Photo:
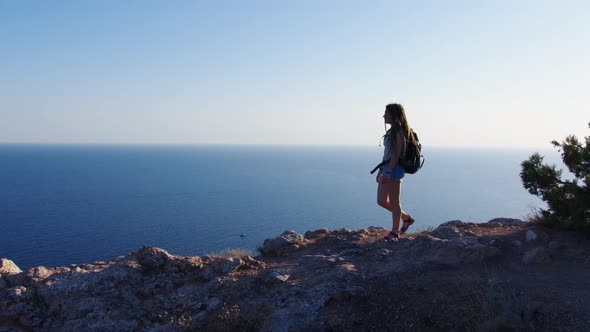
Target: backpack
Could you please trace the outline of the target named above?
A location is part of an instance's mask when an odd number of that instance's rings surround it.
[[[418,135],[410,128],[410,134],[406,142],[405,150],[403,155],[399,158],[398,162],[404,169],[406,173],[410,174],[414,174],[422,167],[424,163],[424,159],[421,153],[421,144],[419,141]]]

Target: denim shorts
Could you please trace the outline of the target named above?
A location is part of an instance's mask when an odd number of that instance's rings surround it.
[[[391,179],[396,180],[401,180],[403,179],[405,175],[405,171],[402,166],[398,165],[396,165],[389,173]],[[382,175],[384,175],[386,170],[386,167],[384,167],[381,172]]]

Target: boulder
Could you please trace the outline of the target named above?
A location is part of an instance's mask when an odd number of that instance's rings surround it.
[[[244,264],[245,263],[241,259],[232,257],[227,257],[229,258],[224,258],[218,259],[214,261],[209,265],[213,270],[214,271],[220,274],[226,274],[235,270],[239,268],[240,266]]]
[[[294,231],[290,230],[283,232],[279,237],[270,238],[265,240],[261,252],[265,255],[274,255],[278,256],[283,254],[297,250],[301,244],[305,243],[305,238],[301,235]]]
[[[239,268],[243,266],[251,266],[251,264],[245,263],[242,259],[231,257],[225,258],[215,258],[204,265],[203,269],[200,271],[199,276],[207,280],[212,280],[221,276],[235,271]]]
[[[23,272],[14,262],[10,260],[5,258],[1,258],[0,261],[0,275],[6,275],[17,274]]]
[[[246,267],[250,269],[262,269],[266,267],[266,264],[250,256],[247,256],[242,258]]]
[[[145,246],[135,253],[138,261],[141,265],[149,269],[157,269],[161,268],[168,262],[173,259],[174,256],[169,254],[166,250],[154,247]]]
[[[42,281],[51,275],[51,271],[43,266],[38,266],[40,267],[35,267],[28,270],[27,269],[26,276],[29,278],[34,282],[40,282]]]
[[[441,225],[431,232],[430,231],[430,235],[441,239],[450,239],[458,237],[461,237],[461,233],[459,229],[455,226],[443,226]]]

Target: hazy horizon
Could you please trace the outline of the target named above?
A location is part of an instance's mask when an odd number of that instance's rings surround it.
[[[90,147],[97,146],[127,146],[131,147],[135,146],[172,147],[307,147],[311,148],[315,147],[320,148],[324,147],[343,148],[375,148],[381,150],[383,145],[367,144],[298,144],[294,143],[274,144],[227,143],[152,143],[130,142],[111,143],[97,142],[0,142],[0,146],[86,146]],[[428,151],[429,149],[470,150],[504,150],[511,151],[536,150],[546,152],[554,151],[558,154],[559,150],[548,143],[546,146],[426,146],[422,146],[423,151]]]

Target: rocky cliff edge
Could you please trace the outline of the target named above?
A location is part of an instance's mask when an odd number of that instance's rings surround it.
[[[18,330],[111,331],[226,330],[232,329],[274,331],[311,330],[533,330],[584,330],[590,322],[590,242],[585,234],[549,229],[514,219],[494,219],[486,223],[448,222],[432,229],[406,235],[397,241],[384,240],[387,230],[380,227],[356,230],[313,230],[303,234],[287,231],[277,237],[265,240],[259,256],[175,256],[162,249],[148,246],[106,262],[48,268],[41,266],[22,271],[10,259],[0,260],[0,331]]]

